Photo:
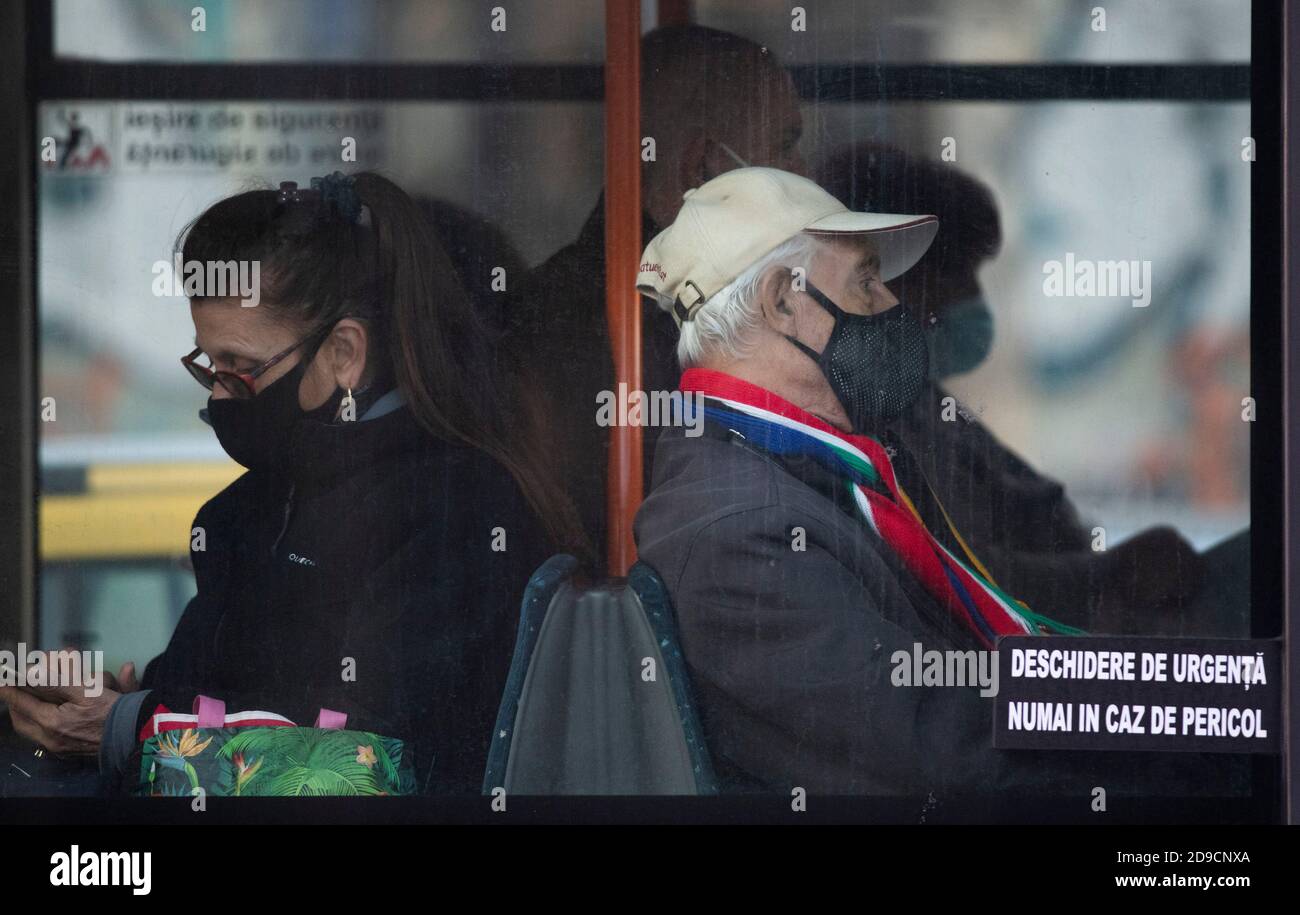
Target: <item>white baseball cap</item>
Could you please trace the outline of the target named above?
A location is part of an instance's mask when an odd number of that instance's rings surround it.
[[[886,282],[904,273],[922,257],[938,231],[938,219],[932,215],[903,215],[849,211],[842,203],[808,178],[772,168],[748,167],[731,170],[684,194],[684,202],[674,222],[651,241],[642,255],[636,288],[672,304],[671,312],[679,327],[684,320],[691,320],[703,305],[715,294],[769,252],[801,232],[831,236],[870,234],[879,254],[881,279]]]

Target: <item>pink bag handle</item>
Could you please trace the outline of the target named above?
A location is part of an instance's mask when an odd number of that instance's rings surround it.
[[[197,717],[197,727],[219,729],[225,726],[225,702],[203,695],[198,695],[195,699],[193,705],[193,712]]]
[[[219,729],[225,727],[225,702],[203,695],[197,695],[193,704],[193,712],[197,717],[197,727]],[[314,727],[324,729],[342,729],[346,726],[347,717],[346,713],[320,708]]]
[[[318,714],[314,727],[324,729],[344,729],[347,719],[347,714],[323,708],[321,708]]]

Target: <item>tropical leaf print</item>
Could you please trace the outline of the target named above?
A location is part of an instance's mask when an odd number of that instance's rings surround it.
[[[158,795],[201,785],[213,796],[365,796],[413,794],[414,780],[409,763],[403,765],[403,743],[368,732],[292,727],[254,727],[234,729],[170,732],[146,740],[141,779],[141,792]],[[172,773],[185,773],[179,780]]]

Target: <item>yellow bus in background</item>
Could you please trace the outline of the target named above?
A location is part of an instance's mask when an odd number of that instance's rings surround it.
[[[186,604],[196,591],[189,556],[192,521],[201,506],[245,471],[216,449],[210,436],[193,449],[172,444],[141,447],[138,443],[105,441],[91,443],[60,441],[42,447],[38,524],[40,567],[37,637],[41,647],[102,651],[107,669],[115,672],[123,661],[134,660],[140,669],[164,648]]]

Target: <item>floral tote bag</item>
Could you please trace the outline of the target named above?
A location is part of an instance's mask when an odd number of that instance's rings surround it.
[[[160,706],[142,732],[144,738],[140,778],[135,793],[145,796],[191,796],[199,787],[209,796],[262,797],[414,795],[414,773],[402,741],[365,731],[347,730],[345,714],[322,709],[313,727],[299,727],[283,716],[257,710],[226,714],[223,702],[199,695],[192,715],[175,714]]]

